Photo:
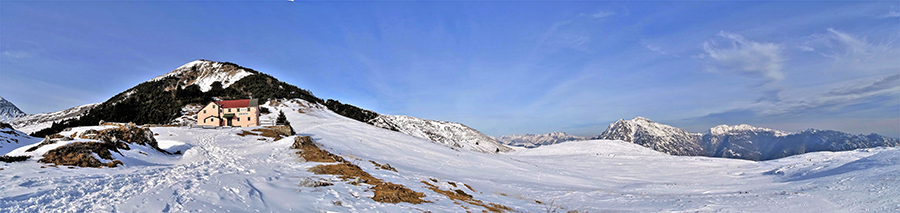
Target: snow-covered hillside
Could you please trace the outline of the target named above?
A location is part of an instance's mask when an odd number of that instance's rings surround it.
[[[637,144],[665,153],[675,155],[694,156],[705,155],[706,153],[699,142],[701,135],[687,132],[687,131],[667,125],[658,123],[643,117],[637,117],[630,120],[621,119],[613,123],[600,135],[596,138],[607,140],[620,140]]]
[[[552,132],[554,133],[540,134],[510,135],[503,136],[495,139],[505,145],[529,148],[533,148],[542,146],[555,144],[570,141],[586,140],[588,138],[577,136],[571,135],[561,132]]]
[[[25,113],[12,103],[8,101],[2,97],[0,97],[0,121],[3,121],[20,117],[25,116]]]
[[[305,162],[290,148],[295,136],[276,141],[262,136],[239,136],[246,128],[222,129],[191,129],[184,127],[151,128],[159,142],[182,143],[183,155],[149,155],[115,168],[42,168],[36,159],[15,163],[0,163],[0,212],[329,212],[481,212],[484,207],[451,199],[444,194],[461,192],[484,204],[503,205],[516,212],[688,212],[897,212],[900,205],[900,148],[874,148],[842,152],[819,152],[760,162],[732,159],[667,155],[632,143],[606,140],[575,141],[498,154],[490,154],[465,150],[453,150],[427,140],[380,128],[340,116],[330,111],[298,101],[279,105],[299,136],[309,136],[325,150],[344,157],[375,177],[424,194],[427,203],[418,204],[374,202],[370,185],[329,175],[316,175],[307,170],[323,163]],[[377,168],[371,161],[391,165],[397,172]]]
[[[0,156],[4,155],[20,147],[30,145],[36,143],[41,140],[38,138],[31,137],[23,132],[19,131],[15,129],[11,126],[5,123],[0,123]]]
[[[204,60],[196,60],[183,65],[168,73],[151,79],[150,81],[158,81],[170,77],[175,77],[179,78],[179,82],[184,87],[195,84],[199,86],[201,91],[205,92],[210,90],[213,83],[217,81],[221,83],[223,88],[226,88],[244,77],[255,74],[234,64]]]
[[[55,112],[35,114],[31,114],[16,118],[7,120],[8,123],[18,130],[30,134],[37,131],[50,127],[54,122],[58,122],[63,120],[77,118],[96,106],[100,103],[96,103],[94,104],[88,104],[67,109]]]
[[[450,147],[489,153],[513,151],[512,149],[499,143],[491,137],[469,127],[459,123],[423,119],[409,116],[397,115],[380,115],[369,122],[374,126],[397,131],[416,137],[430,140],[437,143]]]

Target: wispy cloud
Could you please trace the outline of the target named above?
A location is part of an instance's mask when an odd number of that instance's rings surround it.
[[[815,48],[808,46],[802,45],[800,45],[796,47],[798,49],[804,52],[811,52],[815,51]]]
[[[779,115],[796,113],[800,113],[811,110],[838,110],[848,106],[861,103],[868,99],[880,96],[900,94],[900,74],[890,75],[871,82],[859,82],[846,86],[832,89],[828,92],[812,96],[808,98],[796,100],[789,100],[772,103],[772,106],[759,111],[760,115]]]
[[[881,131],[887,134],[896,134],[896,126],[878,126],[873,128],[868,122],[879,122],[885,119],[896,121],[898,101],[896,97],[900,94],[900,73],[877,79],[866,81],[857,81],[846,86],[832,88],[826,92],[811,95],[804,98],[757,102],[702,116],[685,119],[681,122],[694,124],[694,130],[702,130],[710,125],[746,123],[769,124],[778,124],[783,127],[792,128],[808,128],[816,126],[855,131],[859,133],[869,133],[875,131]],[[848,117],[859,120],[859,123],[834,123],[835,118]],[[861,129],[860,125],[870,127]],[[825,124],[829,121],[833,124]]]
[[[825,57],[832,59],[837,67],[844,70],[861,71],[895,69],[900,65],[896,58],[897,54],[900,53],[896,45],[896,40],[889,40],[882,42],[871,42],[864,38],[850,33],[837,30],[829,27],[826,34],[817,34],[813,35],[811,40],[807,41],[805,45],[813,47],[817,53]]]
[[[667,53],[660,48],[659,46],[655,45],[648,44],[647,42],[643,41],[642,42],[642,43],[646,49],[650,50],[654,52],[656,52],[660,54],[666,55]]]
[[[739,35],[722,31],[718,33],[718,36],[723,38],[729,43],[721,46],[713,40],[708,41],[703,43],[703,53],[694,57],[709,61],[711,70],[720,71],[732,72],[763,80],[766,84],[780,81],[784,79],[784,75],[782,70],[784,59],[782,55],[782,47],[776,44],[752,41],[745,38]]]
[[[5,57],[17,59],[25,58],[29,58],[33,56],[33,54],[27,52],[17,51],[4,51],[0,54]]]
[[[896,18],[900,17],[900,10],[899,10],[895,7],[892,6],[892,7],[889,12],[886,13],[878,17],[881,18]]]
[[[616,13],[616,12],[608,10],[601,10],[597,12],[592,14],[591,17],[596,18],[603,18],[615,15]]]

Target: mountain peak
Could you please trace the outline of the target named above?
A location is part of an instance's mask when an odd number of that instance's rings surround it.
[[[161,75],[150,80],[151,81],[158,81],[166,78],[173,77],[179,78],[179,83],[184,87],[195,84],[200,86],[201,91],[206,92],[212,88],[212,84],[217,81],[221,83],[223,88],[227,87],[236,82],[244,77],[255,74],[257,71],[228,62],[219,62],[202,59],[200,59],[185,64],[168,73]]]
[[[12,118],[16,118],[21,117],[26,115],[26,113],[25,113],[12,103],[8,101],[2,97],[0,97],[0,120],[4,120]]]
[[[677,155],[704,155],[703,149],[700,145],[699,140],[699,135],[690,133],[685,130],[667,125],[654,122],[652,120],[642,117],[635,117],[634,119],[628,120],[619,120],[609,126],[597,139],[612,140],[620,140],[637,144],[665,153]]]
[[[640,122],[655,123],[655,122],[647,118],[639,116],[638,116],[634,118],[629,121],[636,122]]]

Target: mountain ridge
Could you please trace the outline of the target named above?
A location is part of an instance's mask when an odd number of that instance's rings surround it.
[[[550,132],[552,133],[540,134],[528,134],[520,135],[516,134],[512,135],[506,135],[499,137],[495,137],[495,139],[505,145],[529,148],[534,148],[547,145],[551,145],[570,141],[574,141],[587,140],[587,137],[583,137],[571,135],[567,134],[563,132]]]
[[[872,133],[868,135],[861,134],[857,135],[833,130],[825,130],[809,129],[794,133],[744,124],[736,125],[720,125],[710,128],[706,133],[691,133],[679,128],[657,123],[642,117],[637,117],[631,120],[621,119],[613,123],[595,139],[620,140],[637,144],[665,153],[675,155],[720,157],[753,160],[758,161],[776,159],[794,155],[820,151],[839,151],[886,146],[900,146],[900,140]]]

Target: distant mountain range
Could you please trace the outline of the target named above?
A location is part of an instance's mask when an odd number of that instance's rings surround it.
[[[78,118],[91,109],[100,104],[96,103],[94,104],[88,104],[67,109],[55,112],[35,114],[28,114],[20,117],[8,119],[5,121],[17,130],[30,134],[43,129],[51,127],[54,122],[59,122],[65,120]]]
[[[842,151],[865,148],[888,146],[900,146],[900,140],[876,134],[862,135],[855,135],[838,131],[809,129],[794,133],[752,126],[744,124],[735,126],[721,125],[712,128],[706,133],[690,133],[682,129],[654,122],[646,118],[637,117],[630,120],[620,120],[613,123],[600,135],[595,139],[614,140],[620,140],[637,144],[662,152],[674,155],[720,157],[753,160],[757,161],[774,159],[811,152],[822,151]]]
[[[542,146],[551,145],[569,141],[575,141],[586,140],[589,138],[571,135],[561,132],[551,132],[553,133],[541,134],[510,135],[494,138],[501,143],[509,146],[513,146],[529,148],[534,148]]]

